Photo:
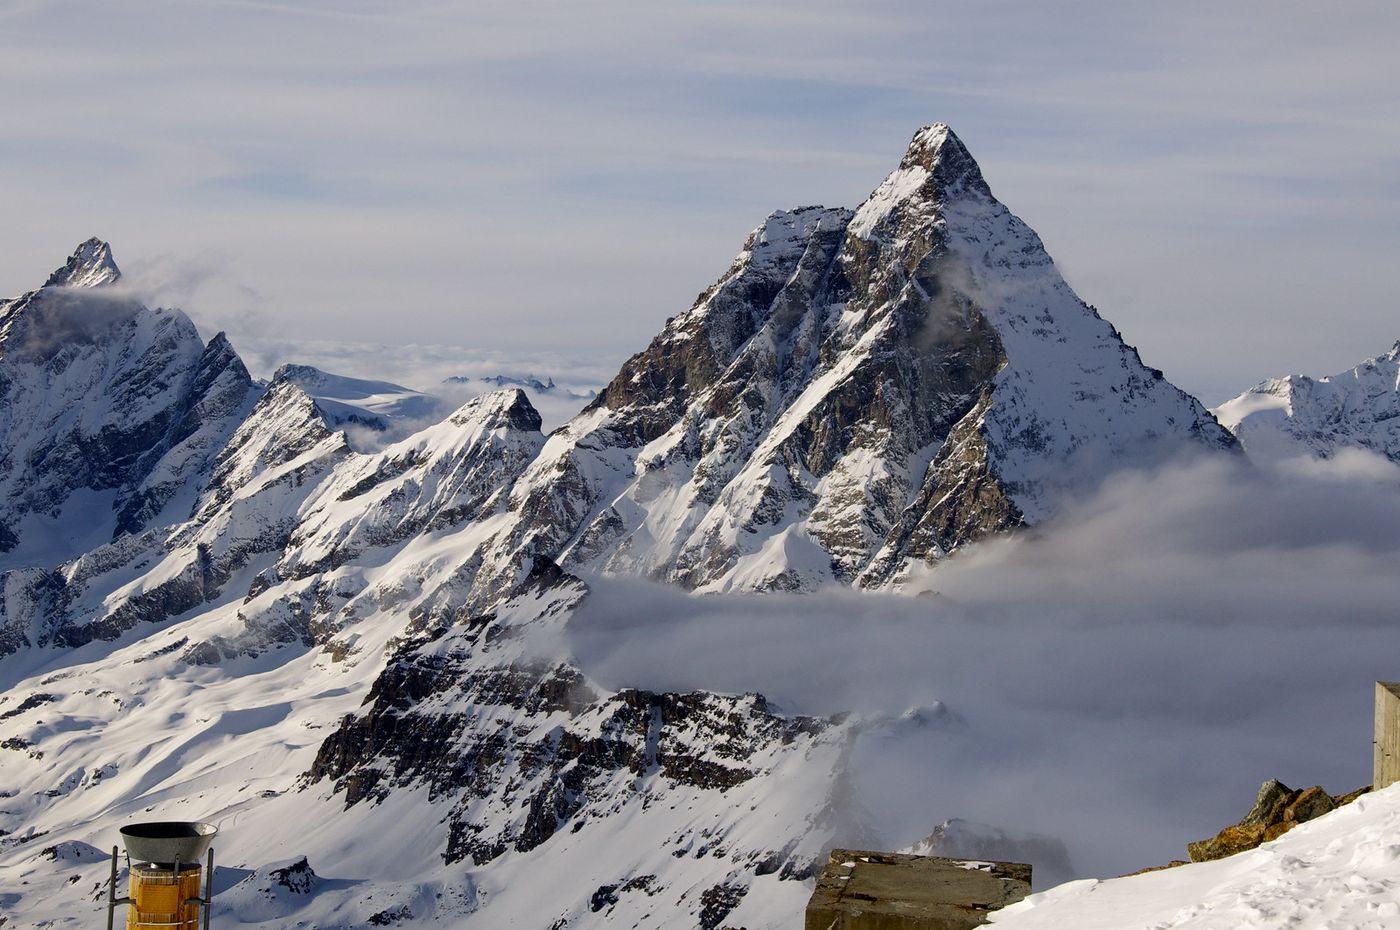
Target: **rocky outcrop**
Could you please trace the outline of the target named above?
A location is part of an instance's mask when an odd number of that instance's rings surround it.
[[[452,628],[415,630],[399,642],[360,713],[347,717],[323,743],[304,781],[309,788],[327,780],[346,806],[382,802],[394,791],[418,787],[447,808],[444,861],[485,865],[509,853],[529,853],[561,833],[575,833],[637,803],[645,807],[671,797],[721,796],[754,780],[771,779],[782,766],[815,754],[838,752],[851,731],[838,720],[782,716],[759,695],[726,696],[703,692],[659,693],[632,688],[610,693],[589,682],[571,665],[540,661],[525,643],[562,624],[587,594],[580,581],[540,559],[519,589],[492,615],[470,619]],[[803,875],[816,851],[811,842],[723,850],[749,868]],[[687,832],[673,837],[677,857],[696,851],[697,837]],[[698,854],[716,854],[724,841],[716,835]],[[665,881],[651,875],[647,893],[656,893]]]
[[[16,644],[79,646],[94,640],[110,640],[141,623],[161,623],[220,597],[229,581],[255,559],[282,552],[299,520],[300,503],[349,452],[343,434],[330,432],[307,396],[288,382],[274,382],[214,459],[192,518],[172,528],[122,537],[62,566],[59,570],[38,575],[10,573],[0,604],[3,614],[42,615],[42,623],[11,634]],[[151,580],[135,585],[121,585],[135,568]]]
[[[1369,791],[1369,786],[1340,796],[1332,796],[1319,786],[1293,790],[1277,780],[1270,780],[1262,785],[1252,809],[1239,823],[1225,828],[1213,838],[1188,844],[1188,853],[1192,862],[1210,861],[1255,848],[1282,835],[1298,825],[1330,812]]]

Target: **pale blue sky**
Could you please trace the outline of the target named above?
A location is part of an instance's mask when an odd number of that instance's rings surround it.
[[[451,344],[494,353],[553,353],[607,368],[640,346],[724,269],[746,233],[772,209],[812,203],[856,205],[884,177],[919,124],[947,120],[976,154],[996,194],[1037,229],[1075,288],[1174,380],[1212,404],[1270,374],[1342,370],[1400,339],[1395,297],[1400,280],[1400,16],[1393,4],[1181,3],[559,3],[0,2],[0,294],[36,286],[79,240],[95,234],[112,240],[119,261],[166,301],[180,303],[208,330],[227,327],[233,337]],[[412,380],[411,370],[355,371]]]

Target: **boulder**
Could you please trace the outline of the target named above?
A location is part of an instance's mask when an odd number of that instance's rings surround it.
[[[1191,862],[1211,861],[1254,848],[1281,835],[1296,826],[1327,813],[1349,802],[1369,790],[1369,786],[1341,796],[1332,796],[1319,786],[1293,790],[1274,778],[1261,785],[1253,807],[1241,821],[1220,831],[1215,837],[1187,844]]]

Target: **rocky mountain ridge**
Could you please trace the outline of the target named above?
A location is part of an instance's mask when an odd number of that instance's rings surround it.
[[[0,768],[17,794],[0,815],[0,874],[34,883],[6,906],[39,917],[49,879],[34,872],[29,841],[44,834],[98,844],[114,822],[159,805],[163,816],[227,817],[253,885],[229,893],[220,906],[269,927],[296,918],[326,926],[479,920],[547,927],[671,927],[679,913],[706,929],[777,926],[790,920],[814,863],[831,844],[866,845],[849,757],[864,738],[895,739],[901,727],[955,722],[790,715],[758,695],[660,692],[590,681],[571,660],[563,632],[588,595],[587,572],[648,576],[698,591],[811,589],[830,582],[883,589],[971,542],[1052,516],[1067,472],[1090,484],[1123,463],[1189,449],[1232,450],[1236,443],[1198,403],[1167,382],[1066,286],[1035,234],[994,198],[972,156],[945,125],[920,129],[898,167],[857,210],[810,207],[774,213],[752,234],[728,270],[619,372],[583,412],[546,438],[531,402],[515,387],[472,398],[439,422],[376,449],[356,448],[327,404],[345,392],[315,369],[283,368],[267,386],[253,383],[221,336],[204,346],[183,314],[148,310],[119,290],[109,248],[85,242],[56,283],[7,305],[0,319],[0,361],[34,383],[78,358],[128,384],[149,363],[184,391],[145,391],[155,425],[140,433],[131,461],[156,461],[94,484],[118,501],[157,487],[138,512],[153,514],[51,561],[25,562],[0,578]],[[82,323],[45,347],[24,333],[34,305]],[[108,442],[115,434],[95,375],[71,394]],[[546,897],[527,876],[563,875]],[[182,410],[211,411],[175,430]],[[298,891],[277,881],[296,865]],[[281,903],[259,911],[262,888]],[[967,829],[929,834],[946,844]],[[1025,847],[1063,852],[1040,838]],[[73,430],[78,451],[93,433]]]
[[[878,588],[976,538],[1048,517],[1069,473],[1088,483],[1135,455],[1161,456],[1164,445],[1230,449],[1236,442],[1199,403],[1167,382],[1066,286],[1035,234],[995,200],[966,148],[945,125],[919,130],[899,166],[857,211],[813,207],[774,214],[751,236],[729,270],[624,368],[587,409],[555,433],[511,494],[515,523],[491,544],[486,570],[490,579],[510,578],[535,554],[550,555],[566,567],[654,577],[701,591],[803,589],[834,581]]]

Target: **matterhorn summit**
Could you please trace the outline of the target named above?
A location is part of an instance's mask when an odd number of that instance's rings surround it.
[[[635,357],[581,414],[555,434],[511,494],[515,521],[491,543],[482,575],[488,593],[518,577],[533,555],[547,555],[568,567],[653,577],[702,591],[802,589],[833,581],[881,587],[981,536],[1046,519],[1067,487],[1066,474],[1088,486],[1132,456],[1159,456],[1175,445],[1225,450],[1235,441],[1197,401],[1164,379],[1066,284],[1036,234],[994,197],[973,157],[949,126],[936,124],[918,130],[898,166],[856,210],[807,207],[774,213],[752,233],[727,271]]]

